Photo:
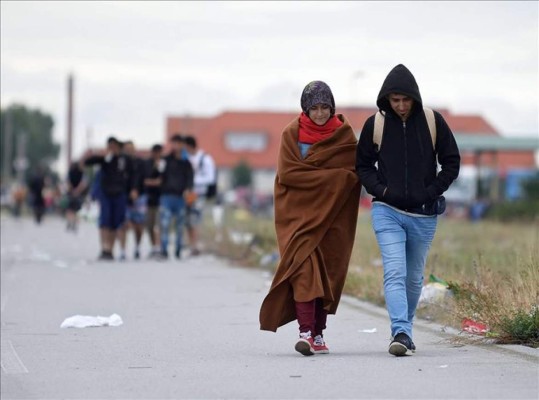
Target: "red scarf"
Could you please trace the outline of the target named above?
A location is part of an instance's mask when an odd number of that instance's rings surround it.
[[[303,112],[300,117],[299,126],[299,142],[309,144],[314,144],[328,138],[343,124],[335,115],[329,118],[329,120],[322,126],[320,126],[315,123]]]

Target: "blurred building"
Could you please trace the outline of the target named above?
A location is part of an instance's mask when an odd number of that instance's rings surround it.
[[[230,171],[243,159],[254,171],[254,188],[257,192],[272,193],[281,133],[284,127],[291,121],[298,116],[298,112],[228,111],[212,117],[176,116],[168,116],[166,120],[166,144],[174,133],[190,134],[196,137],[201,148],[213,156],[219,169],[220,188],[230,187]],[[480,115],[455,114],[445,109],[436,109],[441,113],[456,136],[462,149],[463,165],[478,170],[488,168],[497,171],[497,175],[504,175],[514,169],[536,169],[535,151],[539,148],[539,135],[535,146],[533,142],[526,142],[525,147],[519,146],[512,149],[511,142],[518,141],[503,136]],[[348,117],[358,136],[366,119],[377,111],[375,108],[359,107],[349,107],[336,110]],[[493,148],[488,144],[494,142],[498,144]],[[468,144],[472,138],[473,145]]]

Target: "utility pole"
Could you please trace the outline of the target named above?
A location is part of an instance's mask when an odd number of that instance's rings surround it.
[[[67,168],[69,168],[72,162],[72,157],[73,135],[73,108],[74,96],[73,97],[74,90],[74,83],[73,76],[71,73],[68,77],[68,81],[67,96],[68,100],[67,105]]]
[[[363,78],[365,74],[362,70],[356,70],[358,71],[354,71],[350,78],[351,80],[350,89],[351,87],[351,92],[350,96],[351,96],[350,106],[353,106],[354,104],[358,104],[359,100],[359,97],[355,97],[360,93],[358,81]]]
[[[86,144],[87,150],[91,150],[92,149],[93,141],[93,131],[92,127],[88,126],[86,132]]]
[[[12,178],[11,174],[12,170],[12,141],[13,137],[12,124],[12,120],[11,111],[8,107],[5,112],[4,140],[3,169],[3,184],[8,185]]]

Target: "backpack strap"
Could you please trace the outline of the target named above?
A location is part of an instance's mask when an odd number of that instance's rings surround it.
[[[436,147],[437,133],[434,111],[432,109],[424,107],[424,112],[428,126],[432,141],[433,149],[437,148]]]
[[[384,113],[383,115],[381,111],[378,111],[375,115],[374,125],[373,138],[373,143],[377,145],[377,152],[379,152],[381,148],[381,145],[383,134],[385,119]]]
[[[202,152],[201,156],[199,161],[198,170],[202,170],[205,156],[206,156],[206,153]]]
[[[384,114],[379,110],[375,115],[374,127],[373,136],[373,143],[378,145],[378,152],[380,151],[382,142],[384,126],[385,118]],[[424,112],[429,130],[431,137],[433,148],[435,149],[437,137],[437,133],[434,110],[424,107]]]

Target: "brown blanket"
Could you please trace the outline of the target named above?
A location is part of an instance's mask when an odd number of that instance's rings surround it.
[[[305,159],[301,158],[298,143],[299,117],[291,122],[285,129],[282,135],[275,186],[275,223],[281,259],[270,290],[261,307],[260,316],[261,329],[272,331],[296,319],[295,310],[295,301],[304,302],[319,298],[323,299],[325,309],[331,314],[335,314],[341,297],[355,236],[361,186],[355,173],[356,138],[350,124],[339,114],[343,125],[330,137],[312,146]]]

